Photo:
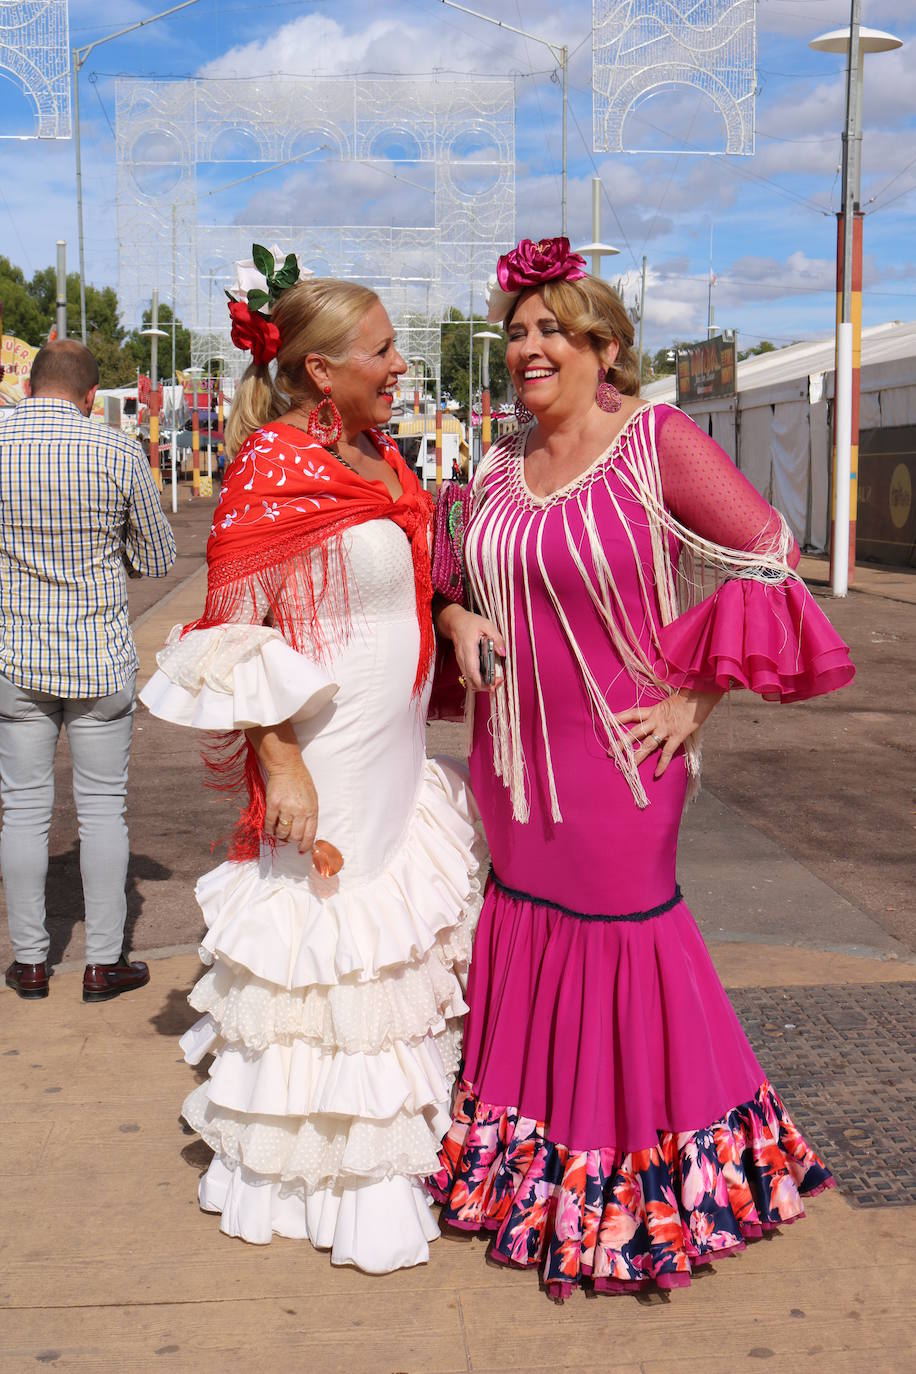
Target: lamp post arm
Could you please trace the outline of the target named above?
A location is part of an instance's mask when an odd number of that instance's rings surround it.
[[[114,32],[97,39],[83,47],[71,49],[75,67],[78,71],[85,63],[94,48],[173,14],[199,2],[197,0],[183,0],[180,4],[136,22]]]
[[[564,48],[546,39],[500,20],[471,9],[452,0],[439,0],[446,6],[455,9],[505,30],[535,41],[548,48],[557,62],[561,64]]]
[[[81,143],[79,98],[79,73],[93,50],[103,44],[165,18],[198,2],[198,0],[183,0],[180,4],[131,24],[81,47],[71,48],[72,68],[72,78],[74,93],[74,121],[79,260],[80,309],[81,341],[85,347],[87,341],[85,291],[84,236],[82,198]]]

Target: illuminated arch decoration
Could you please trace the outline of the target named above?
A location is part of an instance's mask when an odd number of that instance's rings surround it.
[[[667,87],[689,87],[704,93],[720,112],[725,127],[725,145],[721,148],[682,147],[669,150],[684,153],[754,154],[754,123],[756,80],[756,26],[755,0],[593,0],[593,139],[595,151],[622,152],[648,151],[625,145],[626,117],[650,96]]]
[[[126,321],[137,321],[156,284],[164,301],[171,301],[174,269],[178,316],[191,328],[193,366],[219,358],[230,372],[240,373],[246,360],[229,342],[222,289],[234,284],[234,261],[250,257],[252,240],[299,253],[304,264],[320,274],[360,280],[378,291],[398,329],[399,347],[405,356],[424,357],[431,373],[439,371],[439,322],[451,304],[467,310],[469,281],[475,285],[475,308],[482,309],[485,284],[498,256],[515,242],[515,85],[511,79],[483,77],[348,77],[188,79],[164,82],[120,78],[116,85],[119,296]],[[283,164],[318,153],[333,164],[365,163],[388,173],[426,168],[431,211],[426,228],[324,223],[247,225],[207,223],[206,196],[199,175],[200,164],[227,164],[227,175],[242,177],[245,164]],[[325,197],[326,211],[320,217],[333,219],[333,196]]]
[[[9,134],[0,126],[0,138],[70,138],[71,132],[68,0],[0,0],[0,71],[10,76],[23,90],[34,107],[35,121],[33,134]]]

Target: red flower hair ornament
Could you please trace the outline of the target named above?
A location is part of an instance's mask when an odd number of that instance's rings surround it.
[[[576,281],[587,275],[585,258],[571,251],[569,239],[562,236],[535,242],[529,239],[522,239],[514,250],[498,258],[496,277],[490,279],[487,293],[489,322],[500,323],[505,319],[520,294],[529,288],[551,281]]]
[[[236,262],[237,280],[234,289],[226,292],[232,321],[231,336],[234,345],[241,350],[251,352],[255,365],[265,365],[276,357],[280,344],[280,332],[269,318],[269,312],[282,292],[303,279],[313,275],[310,269],[304,268],[297,254],[289,253],[284,257],[278,245],[269,249],[259,244],[252,244],[252,259]]]
[[[246,302],[232,300],[229,304],[229,312],[232,320],[231,337],[233,344],[241,350],[251,352],[253,362],[257,365],[265,365],[276,357],[280,343],[280,332],[276,325],[270,320],[251,310]]]

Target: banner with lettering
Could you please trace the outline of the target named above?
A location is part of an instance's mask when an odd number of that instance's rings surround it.
[[[736,394],[736,339],[732,335],[714,336],[703,342],[677,347],[677,399],[679,407],[686,402],[732,396]]]
[[[28,379],[33,361],[39,349],[14,336],[3,334],[0,338],[0,367],[2,367],[2,379],[0,379],[0,405],[10,406],[18,403],[26,393],[23,385]]]

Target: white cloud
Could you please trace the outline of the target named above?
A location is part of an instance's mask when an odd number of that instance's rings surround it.
[[[799,0],[795,3],[788,3],[784,0],[758,0],[758,30],[763,35],[776,34],[793,36],[804,40],[838,28],[848,28],[850,16],[849,0]],[[900,34],[912,25],[912,10],[909,0],[865,0],[863,20],[869,27],[883,29]]]

